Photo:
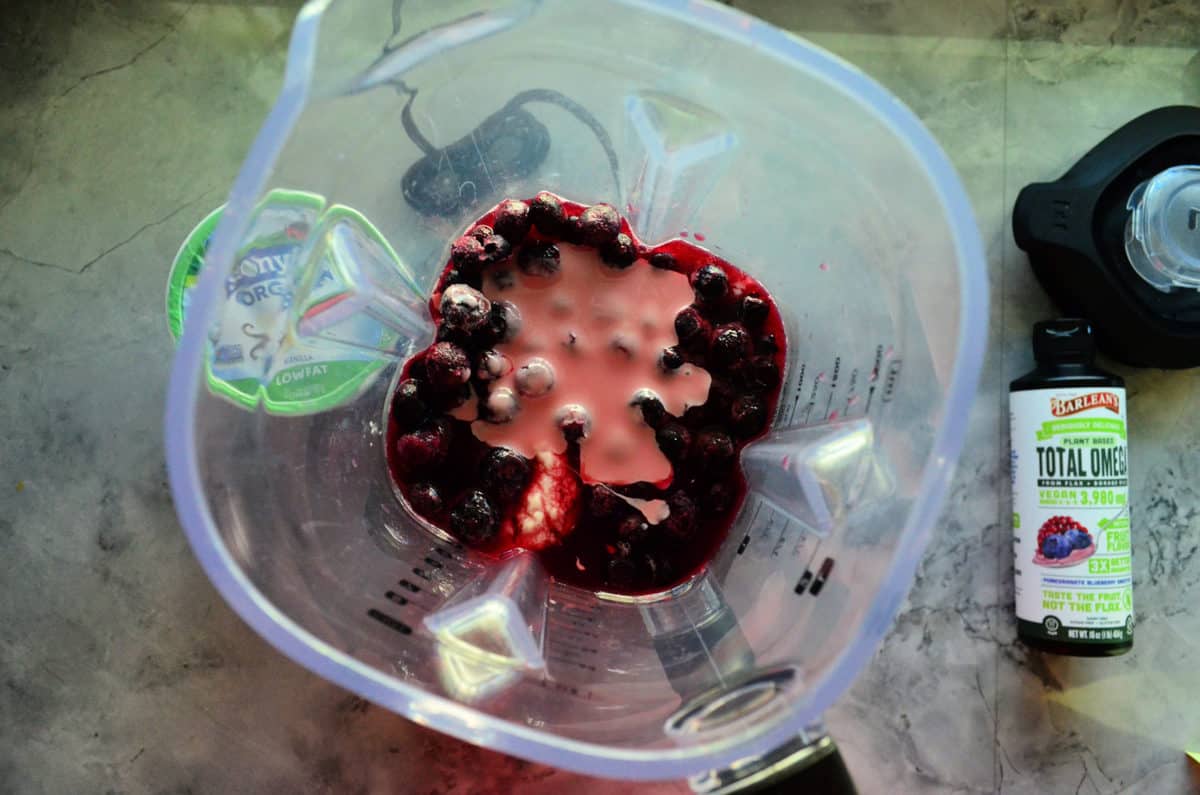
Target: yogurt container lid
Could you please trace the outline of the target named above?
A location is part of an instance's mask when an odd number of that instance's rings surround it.
[[[395,344],[396,332],[365,314],[345,322],[358,346],[324,344],[319,340],[297,338],[290,317],[298,283],[306,290],[303,303],[338,295],[353,288],[338,257],[345,248],[320,245],[326,230],[353,224],[354,235],[370,244],[372,256],[404,277],[408,275],[386,240],[365,217],[348,207],[327,207],[324,197],[300,191],[273,190],[256,207],[237,259],[226,279],[222,309],[210,330],[205,365],[209,390],[249,409],[262,404],[268,413],[283,415],[307,414],[335,408],[354,396],[388,360],[378,354]],[[166,307],[169,333],[176,342],[181,335],[192,292],[206,264],[205,257],[224,206],[211,211],[184,240],[172,264],[167,284]]]

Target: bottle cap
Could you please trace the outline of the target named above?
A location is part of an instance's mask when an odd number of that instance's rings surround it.
[[[1072,362],[1089,363],[1095,358],[1095,344],[1091,322],[1075,318],[1063,318],[1035,323],[1033,330],[1033,347],[1035,358],[1039,363],[1062,362]]]

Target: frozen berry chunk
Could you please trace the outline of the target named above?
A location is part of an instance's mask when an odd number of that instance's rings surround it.
[[[547,242],[529,241],[519,249],[517,260],[518,266],[522,272],[534,276],[548,277],[560,272],[560,250],[555,244]]]
[[[700,313],[695,307],[687,307],[678,313],[674,321],[674,327],[678,338],[681,344],[691,346],[697,344],[706,344],[711,330],[711,325]]]
[[[404,429],[411,429],[424,420],[428,412],[428,408],[420,395],[420,383],[416,380],[409,377],[400,381],[392,398],[392,416]]]
[[[692,534],[695,529],[697,518],[696,506],[692,499],[682,491],[676,491],[669,496],[667,501],[670,514],[661,525],[669,534],[678,538],[686,538]]]
[[[496,535],[499,525],[496,510],[484,492],[477,490],[468,491],[450,513],[450,526],[455,535],[469,544],[485,544]]]
[[[692,286],[699,300],[708,303],[715,303],[721,301],[725,296],[729,288],[728,279],[724,271],[720,266],[710,263],[698,269],[692,276]]]
[[[449,342],[437,342],[432,347],[426,357],[426,368],[430,382],[436,387],[443,389],[449,389],[465,383],[469,380],[471,371],[471,362],[465,351],[456,344]]]
[[[691,434],[683,425],[676,422],[669,422],[659,428],[656,434],[656,440],[659,447],[670,461],[679,461],[685,457],[691,442]]]
[[[623,269],[632,265],[637,258],[637,252],[636,247],[631,238],[623,233],[619,233],[611,240],[600,247],[600,255],[603,262],[616,269]]]
[[[479,291],[467,285],[461,284],[449,285],[443,292],[439,305],[442,322],[451,328],[469,332],[476,330],[487,322],[492,308],[491,301]]]
[[[683,355],[677,346],[671,346],[664,349],[659,360],[660,366],[667,371],[672,371],[676,370],[683,365],[685,360]]]
[[[560,200],[550,192],[539,192],[530,204],[529,220],[543,234],[553,238],[561,239],[567,225],[567,217],[566,212]]]
[[[424,482],[415,484],[409,491],[408,496],[409,504],[416,513],[429,519],[434,519],[438,518],[444,507],[443,499],[437,487],[431,483]]]
[[[531,465],[527,459],[509,448],[498,447],[492,449],[484,459],[481,469],[481,480],[485,489],[501,503],[509,503],[519,497],[528,484],[531,473]]]
[[[711,465],[719,465],[727,463],[734,457],[735,449],[733,441],[729,435],[723,431],[715,428],[702,431],[697,437],[696,441],[697,453],[703,463]]]
[[[719,327],[714,334],[709,351],[709,362],[718,367],[727,368],[741,361],[750,355],[751,347],[750,337],[743,326],[737,322]]]
[[[658,428],[668,419],[668,415],[662,402],[653,391],[647,389],[637,392],[630,404],[640,410],[641,416],[645,423],[652,428]]]
[[[512,244],[518,244],[525,238],[529,231],[531,225],[530,214],[530,206],[524,201],[511,199],[500,202],[496,210],[493,221],[493,226],[496,234],[500,235]]]
[[[765,300],[756,295],[747,295],[741,300],[740,312],[741,320],[747,327],[756,328],[762,325],[769,316],[769,305]]]
[[[781,379],[781,374],[778,366],[775,361],[774,357],[767,355],[759,355],[753,357],[746,365],[743,375],[748,388],[761,392],[765,392],[773,390],[779,386]]]
[[[486,237],[482,242],[483,253],[481,259],[482,265],[488,265],[498,263],[506,259],[510,256],[512,248],[508,240],[498,234],[493,234]]]
[[[395,451],[395,461],[402,471],[409,474],[422,473],[428,469],[436,467],[445,462],[450,446],[450,424],[444,420],[437,420],[423,428],[413,432],[400,435],[396,440]]]
[[[766,408],[761,398],[755,395],[743,395],[735,399],[731,407],[732,428],[737,435],[742,438],[748,438],[756,435],[762,431],[765,426],[767,418]]]
[[[579,232],[583,242],[589,245],[599,247],[615,239],[620,231],[620,217],[615,208],[608,204],[600,203],[586,208],[578,218]]]
[[[455,240],[451,247],[451,261],[460,268],[462,273],[467,273],[478,270],[484,262],[484,248],[482,242],[474,236],[465,235]]]
[[[649,258],[649,263],[652,267],[664,270],[676,270],[678,266],[678,262],[674,256],[667,252],[655,252]]]

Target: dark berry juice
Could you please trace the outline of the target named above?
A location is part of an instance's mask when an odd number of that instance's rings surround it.
[[[738,462],[743,447],[766,431],[780,395],[786,340],[779,312],[763,285],[729,263],[682,239],[649,248],[636,239],[627,221],[607,204],[584,206],[544,192],[528,201],[505,199],[452,244],[450,258],[429,303],[437,328],[436,342],[407,363],[390,402],[387,447],[389,469],[410,510],[475,550],[499,557],[521,550],[535,551],[555,580],[590,590],[632,594],[662,591],[684,581],[713,557],[747,492]]]

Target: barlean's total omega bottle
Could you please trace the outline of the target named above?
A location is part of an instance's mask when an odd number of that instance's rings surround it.
[[[1123,379],[1094,367],[1094,342],[1090,323],[1074,318],[1036,323],[1032,336],[1037,368],[1010,384],[1010,415],[1016,608],[1019,636],[1026,644],[1053,653],[1083,656],[1120,655],[1131,649],[1133,640],[1132,579],[1127,454],[1126,397]]]

